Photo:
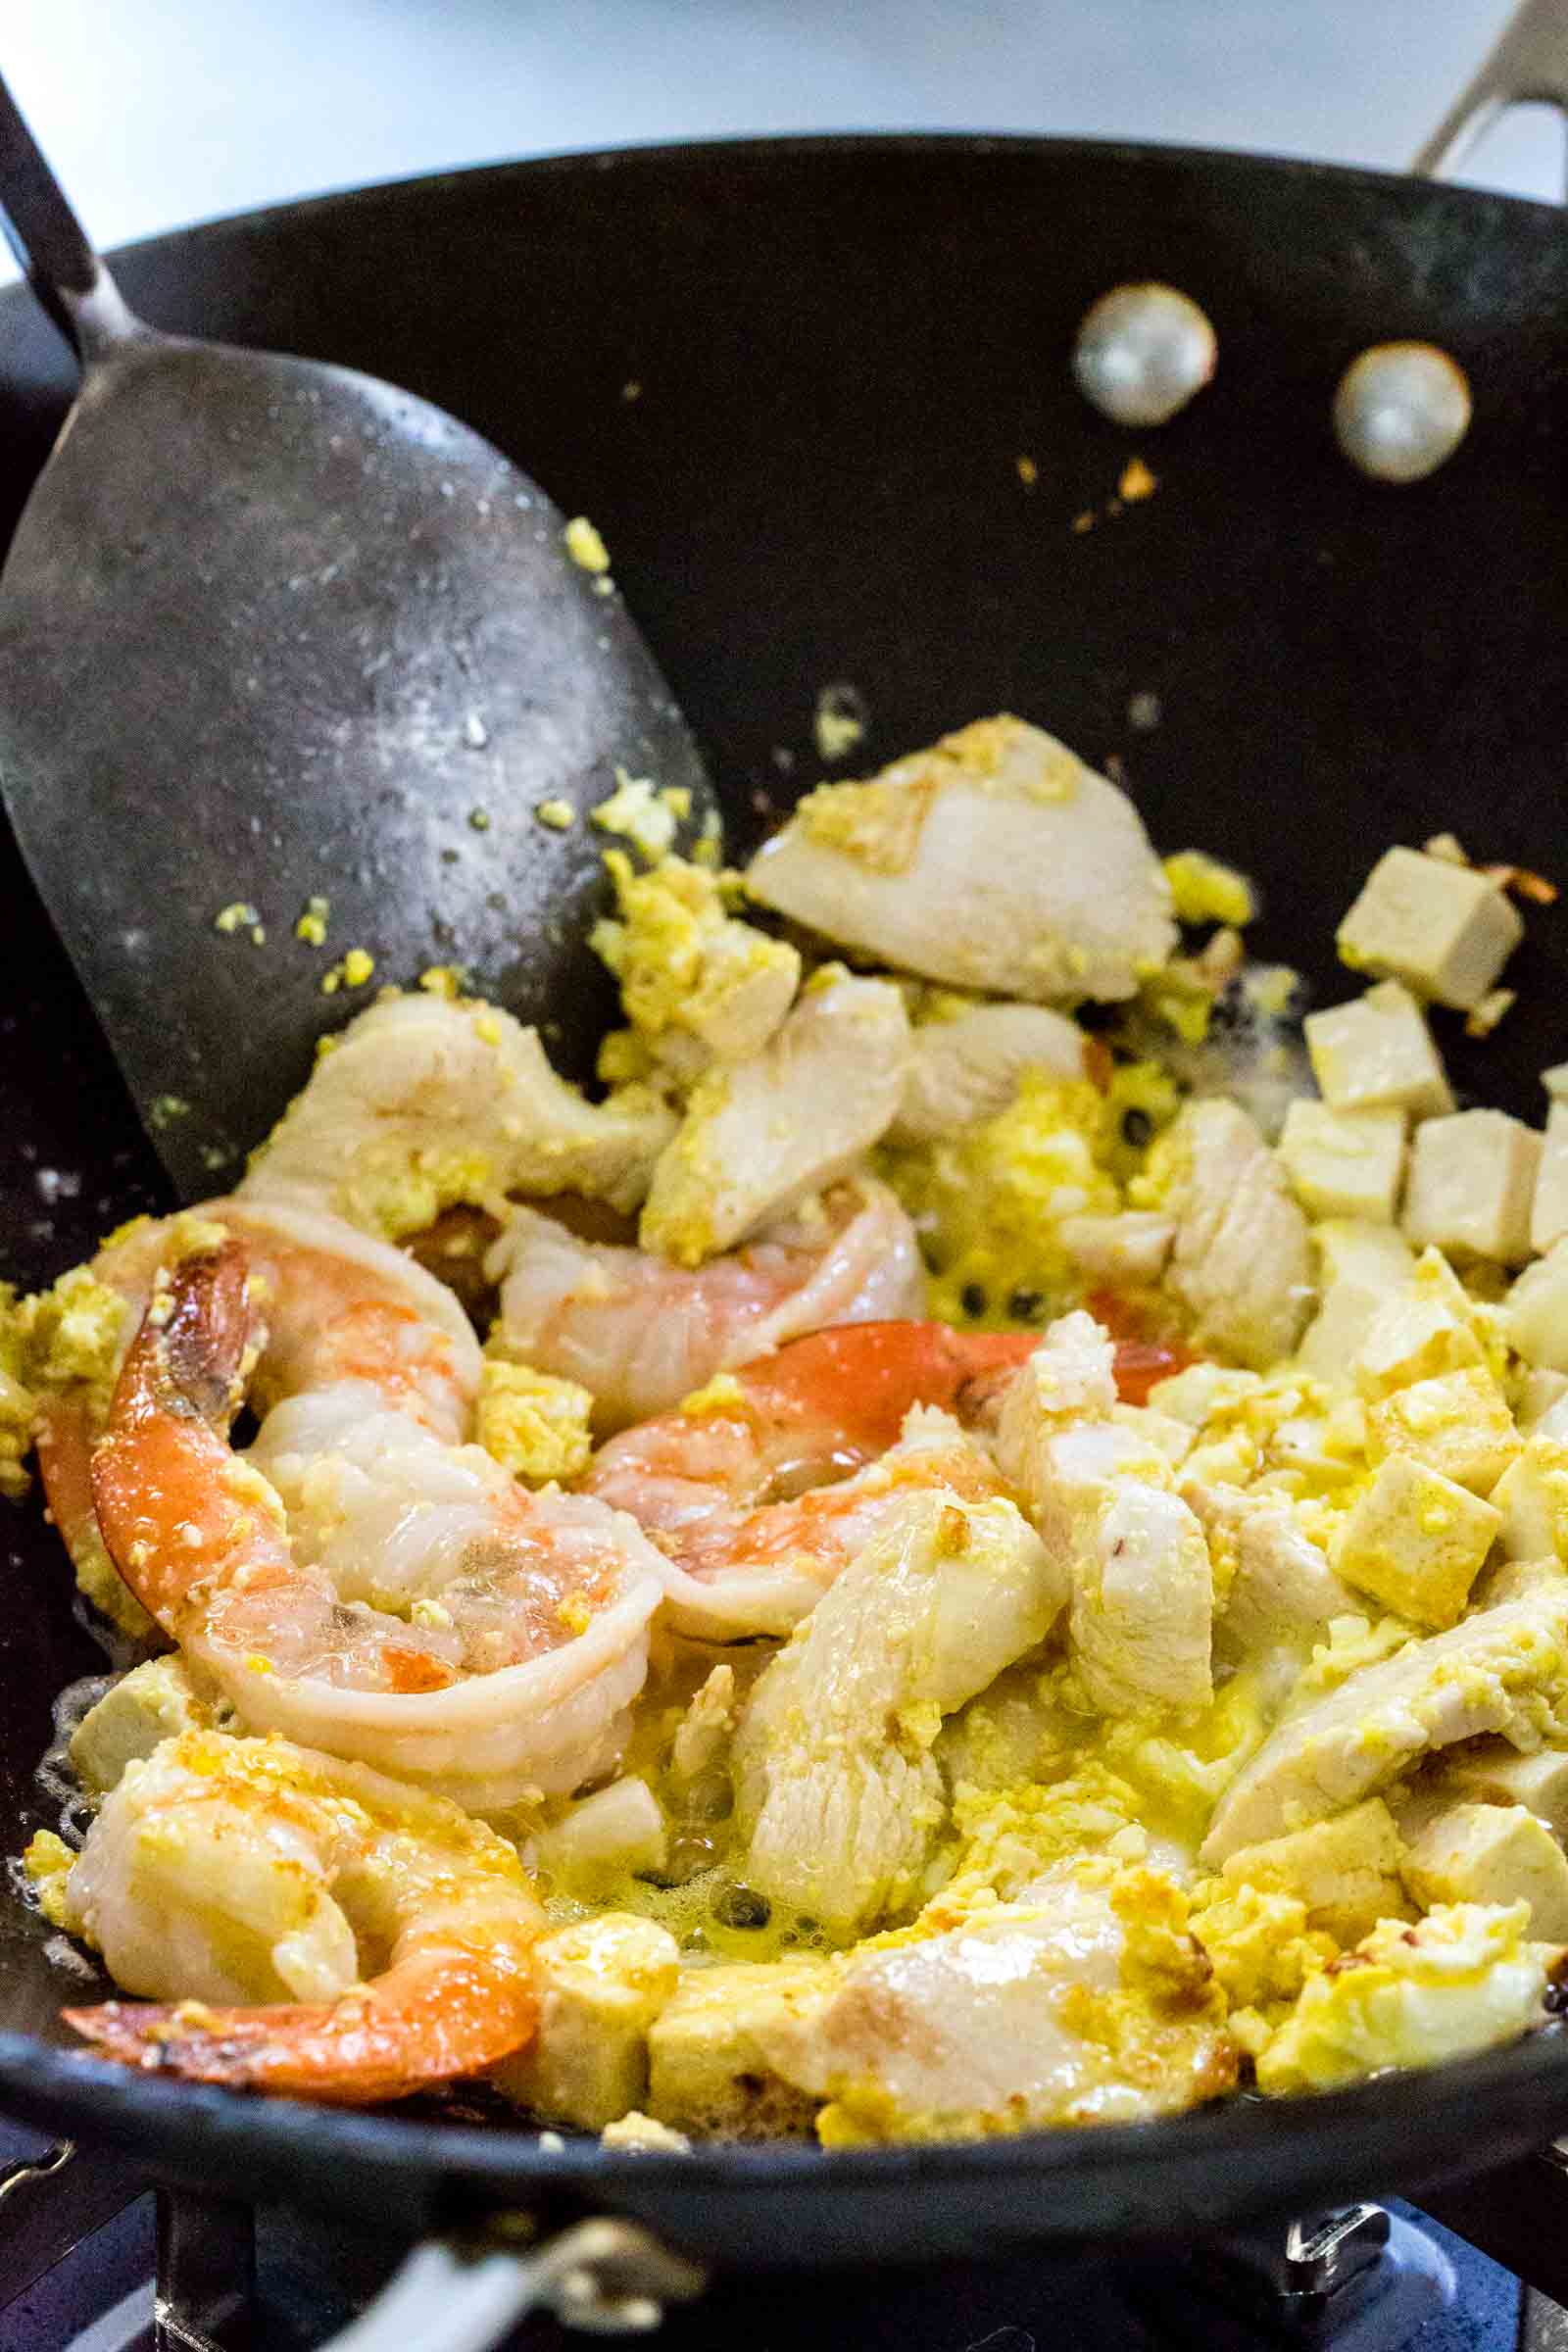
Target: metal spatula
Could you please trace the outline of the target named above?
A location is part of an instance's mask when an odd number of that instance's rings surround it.
[[[215,1193],[309,1073],[315,1040],[380,985],[452,964],[525,1018],[542,1017],[561,987],[582,988],[582,918],[602,885],[602,838],[585,821],[624,773],[691,793],[689,826],[711,805],[697,750],[646,647],[610,583],[567,553],[563,516],[537,487],[468,428],[406,391],[340,368],[157,334],[127,311],[0,82],[0,203],[13,248],[82,360],[82,389],[23,517],[0,579],[0,786],[24,854],[173,1180],[186,1197]]]

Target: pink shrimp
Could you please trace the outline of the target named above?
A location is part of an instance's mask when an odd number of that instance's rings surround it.
[[[599,1450],[584,1489],[633,1515],[666,1555],[670,1620],[678,1629],[716,1638],[785,1632],[811,1608],[827,1585],[916,1490],[942,1485],[969,1501],[999,1494],[1003,1485],[987,1454],[945,1415],[967,1416],[1037,1345],[1029,1333],[960,1333],[937,1321],[861,1323],[813,1334],[746,1368],[710,1404],[662,1416],[620,1434]],[[944,1408],[941,1415],[905,1424],[916,1406]]]
[[[384,2100],[490,2067],[530,2042],[539,2016],[532,1949],[546,1919],[512,1845],[449,1802],[289,1743],[191,1731],[131,1765],[97,1816],[65,1886],[67,1910],[100,1946],[116,1982],[161,1998],[66,2010],[67,2023],[120,2062],[196,2080],[343,2104]]]
[[[227,1695],[247,1726],[368,1762],[483,1811],[512,1804],[528,1788],[569,1789],[615,1761],[646,1671],[648,1624],[662,1596],[662,1561],[632,1522],[587,1496],[527,1493],[478,1447],[458,1444],[477,1371],[478,1348],[454,1302],[398,1253],[356,1236],[340,1250],[318,1246],[335,1221],[222,1206],[230,1238],[162,1273],[123,1363],[90,1474],[97,1520],[110,1555],[139,1600]],[[230,1451],[226,1432],[248,1385],[264,1404],[276,1398],[254,1450],[271,1476]],[[299,1501],[292,1524],[285,1521],[280,1482]]]
[[[884,1320],[918,1311],[924,1286],[917,1242],[909,1220],[888,1188],[864,1177],[839,1186],[748,1244],[691,1269],[631,1247],[583,1239],[556,1218],[519,1206],[486,1259],[489,1272],[501,1285],[501,1325],[513,1349],[537,1369],[577,1380],[594,1394],[597,1425],[606,1432],[667,1411],[719,1371],[753,1361],[771,1348],[825,1327]]]

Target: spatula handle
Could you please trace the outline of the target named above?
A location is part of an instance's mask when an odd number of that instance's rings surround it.
[[[121,340],[136,326],[47,163],[4,80],[0,78],[0,228],[42,303],[86,361],[103,345]]]

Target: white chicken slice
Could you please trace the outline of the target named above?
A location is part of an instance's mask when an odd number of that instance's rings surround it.
[[[1153,1211],[1125,1210],[1107,1214],[1081,1213],[1060,1219],[1057,1230],[1059,1240],[1078,1270],[1090,1280],[1114,1284],[1153,1284],[1159,1280],[1174,1244],[1176,1229],[1174,1220]]]
[[[1219,1608],[1218,1636],[1228,1655],[1237,1658],[1323,1627],[1336,1616],[1357,1613],[1365,1604],[1334,1574],[1321,1547],[1306,1535],[1287,1498],[1195,1480],[1184,1484],[1181,1492],[1202,1525],[1212,1550],[1227,1545],[1234,1555],[1234,1573]]]
[[[764,2053],[781,2076],[816,2096],[834,2100],[832,2138],[935,2137],[1064,2124],[1128,2121],[1186,2108],[1234,2086],[1235,2047],[1214,2022],[1206,1964],[1189,1936],[1170,1935],[1161,1996],[1123,1987],[1129,1936],[1122,1914],[1154,1874],[1128,1874],[1120,1892],[1064,1876],[1037,1884],[1016,1900],[941,1935],[853,1959],[826,1999],[812,1986],[794,1997],[760,2036]]]
[[[1081,1311],[1054,1324],[1002,1401],[997,1440],[998,1464],[1025,1498],[1048,1550],[1069,1578],[1068,1645],[1086,1695],[1101,1712],[1120,1715],[1154,1707],[1194,1707],[1210,1699],[1213,1581],[1207,1547],[1198,1519],[1173,1490],[1170,1462],[1144,1427],[1110,1417],[1115,1397],[1112,1343],[1098,1324]]]
[[[1117,1401],[1114,1344],[1107,1331],[1081,1308],[1054,1320],[1005,1390],[998,1417],[996,1444],[998,1461],[1004,1475],[1032,1500],[1045,1476],[1045,1446],[1063,1426],[1082,1418],[1098,1421],[1108,1419]]]
[[[1025,1071],[1041,1072],[1056,1081],[1074,1081],[1085,1076],[1085,1035],[1072,1020],[1043,1005],[978,1003],[951,1015],[918,1022],[913,1031],[911,1061],[902,1105],[889,1135],[894,1142],[908,1144],[941,1139],[996,1115],[1012,1103]]]
[[[942,1720],[1046,1637],[1065,1598],[1065,1579],[1017,1509],[1003,1499],[964,1504],[948,1493],[916,1493],[843,1572],[759,1680],[737,1730],[733,1750],[738,1822],[748,1841],[745,1880],[778,1907],[814,1918],[834,1936],[846,1936],[911,1902],[943,1814],[943,1782],[931,1749]]]
[[[1351,1673],[1337,1690],[1281,1724],[1219,1800],[1200,1856],[1212,1867],[1237,1850],[1318,1821],[1387,1785],[1421,1754],[1486,1734],[1499,1734],[1524,1749],[1567,1729],[1560,1717],[1568,1690],[1568,1576],[1554,1563],[1515,1564],[1495,1576],[1482,1606],[1447,1630],[1407,1643],[1391,1657]]]
[[[808,988],[763,1051],[748,1059],[713,1070],[698,1082],[679,1128],[657,1161],[639,1233],[644,1248],[691,1267],[735,1244],[845,1176],[886,1131],[902,1102],[909,1058],[909,1024],[899,990],[888,982],[858,979],[844,973]]]
[[[627,1211],[639,1204],[674,1125],[673,1115],[652,1090],[631,1086],[594,1104],[553,1071],[536,1033],[497,1006],[420,995],[398,996],[370,1006],[343,1032],[259,1152],[237,1193],[243,1198],[329,1211],[389,1240],[419,1230],[455,1201],[474,1202],[513,1191],[541,1195],[569,1191],[601,1198]]]
[[[501,1284],[499,1326],[510,1351],[537,1370],[578,1381],[591,1391],[600,1427],[616,1427],[666,1412],[719,1372],[754,1360],[789,1340],[832,1325],[918,1317],[922,1311],[925,1276],[910,1219],[887,1187],[859,1178],[770,1226],[752,1243],[694,1271],[634,1248],[586,1242],[549,1215],[517,1208],[486,1260],[487,1272]]]
[[[823,786],[804,801],[790,821],[754,858],[746,880],[754,899],[838,942],[933,980],[1028,1002],[1118,1001],[1134,995],[1141,971],[1164,962],[1176,943],[1169,887],[1131,801],[1053,737],[1004,714],[974,724],[892,765],[868,782]]]
[[[1177,1228],[1169,1278],[1171,1288],[1193,1312],[1199,1344],[1213,1345],[1251,1368],[1265,1369],[1292,1354],[1312,1302],[1308,1226],[1280,1167],[1250,1116],[1234,1103],[1211,1098],[1186,1105],[1157,1150],[1170,1181],[1163,1205],[1176,1217]]]

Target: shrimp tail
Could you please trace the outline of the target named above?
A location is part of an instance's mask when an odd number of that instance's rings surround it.
[[[221,2086],[345,2105],[373,2105],[482,2071],[527,2046],[537,2027],[538,2004],[525,1948],[495,1943],[418,1956],[329,2003],[222,2008],[191,2001],[170,2004],[114,2001],[61,2012],[66,2022],[105,2055],[121,2064]]]
[[[256,1326],[244,1248],[232,1240],[185,1258],[157,1286],[120,1373],[104,1437],[94,1451],[91,1469],[92,1496],[103,1541],[122,1577],[167,1632],[178,1635],[184,1603],[198,1581],[222,1578],[254,1531],[257,1497],[239,1498],[231,1489],[227,1430],[240,1403]]]

